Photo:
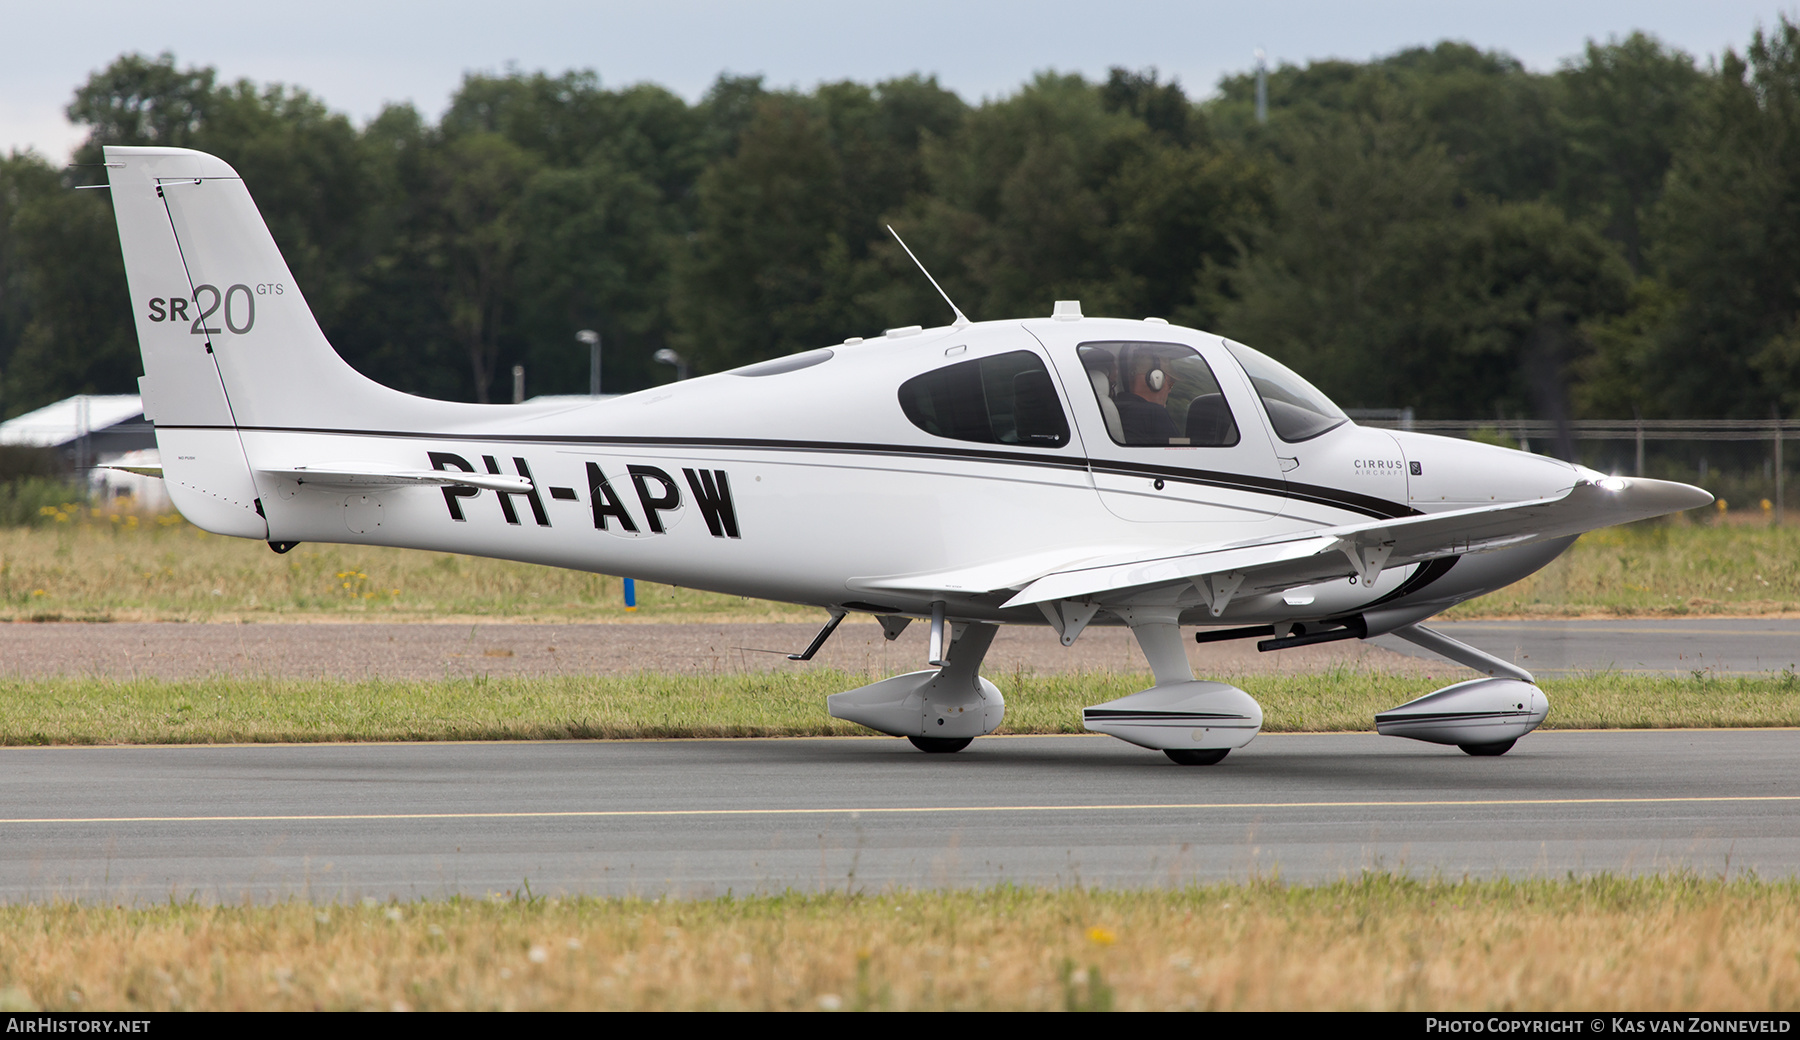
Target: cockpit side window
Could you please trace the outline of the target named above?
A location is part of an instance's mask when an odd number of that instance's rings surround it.
[[[1327,397],[1290,369],[1264,354],[1238,343],[1225,341],[1225,346],[1243,367],[1267,412],[1271,424],[1282,441],[1293,443],[1311,439],[1349,421],[1348,417]]]
[[[1239,443],[1240,432],[1209,365],[1193,348],[1177,344],[1137,342],[1104,342],[1079,345],[1077,352],[1099,405],[1109,435],[1115,443],[1125,446],[1157,446],[1230,447]]]
[[[956,363],[909,379],[899,388],[899,402],[908,420],[929,434],[958,440],[1055,448],[1069,443],[1069,426],[1044,362],[1031,351],[1018,351]]]

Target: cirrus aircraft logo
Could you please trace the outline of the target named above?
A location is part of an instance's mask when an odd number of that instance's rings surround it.
[[[1406,470],[1406,463],[1402,460],[1365,458],[1352,460],[1356,476],[1392,476],[1404,474]]]

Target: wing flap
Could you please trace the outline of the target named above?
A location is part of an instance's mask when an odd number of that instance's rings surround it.
[[[1081,551],[1058,550],[984,562],[972,566],[928,573],[850,578],[846,583],[847,588],[859,592],[888,592],[918,594],[951,593],[964,594],[1015,591],[1050,573],[1080,566],[1090,560],[1117,557],[1128,550],[1126,546],[1091,546]]]
[[[1111,591],[1189,583],[1208,574],[1251,573],[1309,559],[1317,559],[1337,541],[1333,537],[1309,536],[1268,544],[1207,549],[1154,559],[1096,563],[1090,566],[1060,571],[1033,581],[1003,606],[1013,607],[1066,599],[1078,599]],[[1329,562],[1337,574],[1348,569],[1343,557],[1339,556]],[[1261,587],[1252,579],[1244,591]],[[1311,583],[1303,580],[1282,587]]]

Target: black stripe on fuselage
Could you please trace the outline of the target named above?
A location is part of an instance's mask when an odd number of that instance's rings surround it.
[[[1348,491],[1241,474],[1071,456],[1053,456],[994,450],[846,442],[735,438],[635,437],[419,432],[281,427],[165,425],[168,430],[231,430],[250,433],[285,433],[447,441],[610,447],[751,450],[976,461],[1157,478],[1201,486],[1265,494],[1339,508],[1380,520],[1421,514],[1405,505]]]
[[[1535,712],[1523,710],[1498,710],[1488,711],[1427,713],[1379,714],[1375,717],[1376,724],[1434,723],[1464,721],[1497,720],[1535,717]]]
[[[1260,477],[1109,460],[1086,460],[1092,471],[1124,476],[1151,476],[1201,485],[1282,495],[1288,498],[1350,510],[1379,519],[1390,519],[1421,514],[1418,510],[1393,502],[1344,490]]]
[[[1251,717],[1236,713],[1220,713],[1090,708],[1083,711],[1084,719],[1123,721],[1177,721],[1181,722],[1247,720]]]

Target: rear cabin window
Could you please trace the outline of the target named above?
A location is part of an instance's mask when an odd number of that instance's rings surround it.
[[[1118,445],[1154,447],[1231,447],[1240,441],[1239,429],[1210,367],[1193,348],[1179,344],[1135,342],[1103,342],[1080,345],[1077,353],[1099,404],[1109,437]]]
[[[1052,448],[1062,447],[1069,442],[1069,427],[1044,361],[1031,351],[1018,351],[956,363],[907,380],[899,389],[899,402],[906,417],[918,428],[936,436],[965,441]]]

